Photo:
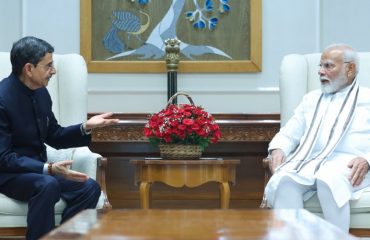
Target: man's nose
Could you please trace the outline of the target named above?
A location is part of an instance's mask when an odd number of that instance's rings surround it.
[[[320,76],[325,74],[325,70],[322,66],[320,67],[319,68],[318,73]]]

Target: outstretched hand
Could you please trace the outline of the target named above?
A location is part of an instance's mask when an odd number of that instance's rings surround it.
[[[117,124],[119,121],[119,119],[112,119],[108,118],[110,117],[114,114],[111,112],[107,113],[105,113],[98,115],[96,115],[87,120],[85,124],[85,128],[86,130],[90,130],[94,128],[107,126]]]
[[[366,159],[365,159],[361,157],[356,157],[349,162],[347,166],[351,169],[351,173],[348,177],[353,187],[358,186],[361,184],[365,177],[369,169],[369,164]]]
[[[73,161],[71,160],[63,160],[65,161],[61,161],[53,163],[52,168],[52,174],[64,177],[66,179],[74,181],[82,182],[87,181],[89,177],[86,174],[72,170],[70,170],[70,166],[72,165]]]

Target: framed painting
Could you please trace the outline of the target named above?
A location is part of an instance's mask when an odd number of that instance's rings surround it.
[[[260,72],[262,68],[262,17],[261,0],[120,0],[81,0],[80,29],[80,43],[81,53],[86,60],[89,72],[138,72],[145,73],[166,72],[164,40],[177,38],[180,42],[180,61],[178,71],[191,73],[214,72]]]

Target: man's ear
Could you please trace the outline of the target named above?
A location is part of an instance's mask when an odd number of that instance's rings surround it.
[[[30,63],[26,63],[23,68],[22,70],[24,74],[25,74],[30,77],[31,75],[32,77],[32,71],[34,67],[34,65]]]
[[[355,63],[349,63],[347,66],[348,70],[347,71],[347,77],[350,78],[354,78],[354,77],[356,74],[356,67]]]

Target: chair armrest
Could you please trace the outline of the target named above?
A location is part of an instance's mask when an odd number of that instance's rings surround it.
[[[99,157],[97,160],[97,170],[96,174],[97,178],[97,182],[100,184],[102,192],[103,195],[104,193],[104,202],[103,209],[112,209],[112,206],[109,201],[107,194],[106,186],[106,182],[105,171],[108,163],[108,159],[104,157]]]
[[[88,147],[80,147],[75,149],[72,158],[73,161],[72,168],[74,170],[88,174],[92,178],[96,180],[100,186],[102,191],[102,199],[103,204],[102,209],[111,209],[112,207],[108,199],[106,188],[105,170],[107,166],[107,159],[96,153],[91,152]]]
[[[91,152],[89,148],[87,147],[80,147],[76,148],[73,148],[73,153],[70,159],[72,159],[73,163],[71,167],[73,170],[87,174],[90,178],[95,179],[96,179],[96,170],[98,167],[98,163],[97,159],[102,156],[101,155]]]
[[[264,179],[264,185],[265,187],[270,178],[272,174],[271,173],[269,166],[269,160],[270,162],[269,158],[263,158],[262,161],[262,166],[265,172]]]
[[[262,166],[265,172],[264,177],[264,187],[266,186],[271,176],[272,175],[269,167],[269,163],[270,159],[268,158],[263,158],[262,161]],[[268,205],[267,200],[264,193],[263,198],[261,202],[260,207],[261,208],[265,208],[263,209],[269,208]]]

